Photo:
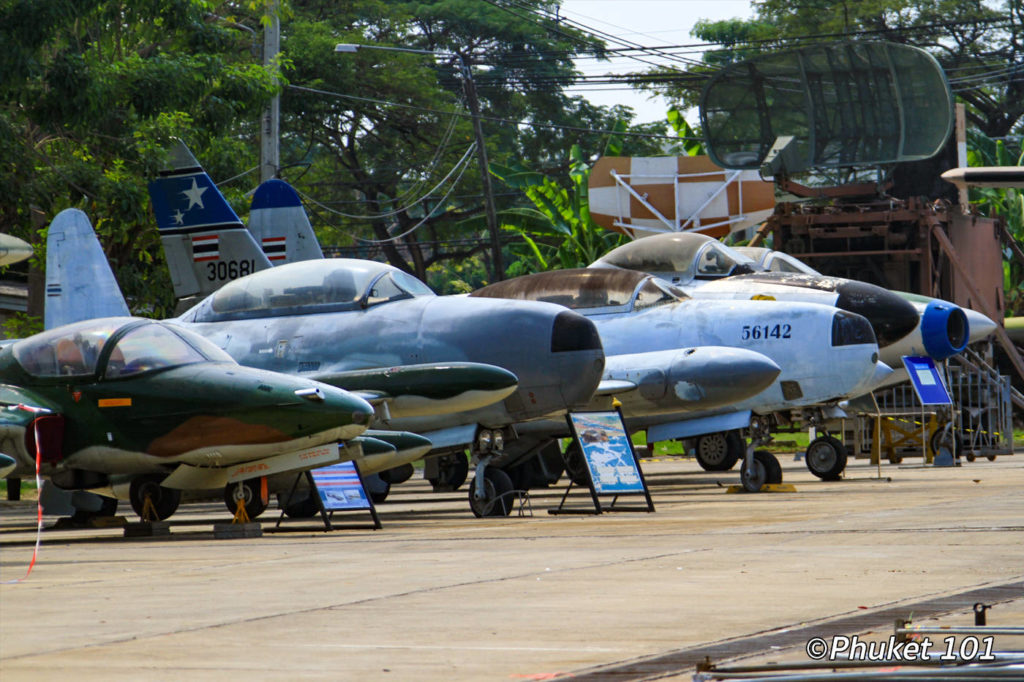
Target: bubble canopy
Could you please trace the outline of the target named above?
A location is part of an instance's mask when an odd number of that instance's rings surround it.
[[[893,43],[848,41],[768,54],[724,67],[705,85],[699,110],[709,156],[717,165],[733,169],[759,169],[779,137],[792,136],[794,140],[785,156],[785,170],[790,173],[811,169],[883,164],[931,158],[943,147],[953,128],[953,104],[949,84],[939,63],[923,49]]]
[[[405,298],[435,295],[428,287],[413,276],[386,264],[358,259],[325,259],[305,261],[278,266],[229,282],[186,317],[191,322],[200,322],[313,313],[367,307]]]
[[[106,379],[130,377],[153,370],[209,361],[235,363],[233,359],[211,342],[187,330],[174,326],[137,318],[118,317],[90,320],[60,327],[37,334],[14,344],[12,351],[16,360],[28,374],[38,377],[80,377],[101,375]]]

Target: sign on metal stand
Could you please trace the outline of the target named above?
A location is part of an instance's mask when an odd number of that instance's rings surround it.
[[[567,420],[573,435],[573,443],[582,461],[572,462],[581,466],[583,476],[587,481],[594,509],[565,508],[565,503],[574,484],[572,478],[557,508],[548,510],[550,514],[600,514],[606,511],[621,511],[654,512],[654,506],[637,457],[620,411],[616,409],[608,411],[569,413]],[[643,495],[647,503],[643,506],[616,506],[619,496]],[[613,495],[611,504],[602,506],[601,496]]]
[[[927,440],[927,430],[925,418],[925,408],[929,405],[952,406],[952,400],[946,387],[941,373],[936,366],[934,360],[927,356],[902,356],[902,361],[910,377],[911,383],[921,404],[922,410],[921,418],[922,452],[925,463],[929,463]],[[946,460],[943,466],[949,466],[957,462],[959,455],[955,446],[946,456]],[[951,419],[947,428],[952,428],[955,417],[955,411],[951,410]],[[937,459],[934,464],[940,465]]]
[[[373,521],[373,528],[379,530],[382,526],[372,500],[368,494],[361,474],[355,462],[351,460],[299,473],[282,507],[287,507],[294,495],[301,477],[305,476],[308,482],[310,495],[318,510],[326,530],[333,530],[331,520],[335,511],[369,511]],[[278,528],[284,515],[283,511],[277,523]]]

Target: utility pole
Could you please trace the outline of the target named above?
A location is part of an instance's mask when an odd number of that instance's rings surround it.
[[[276,93],[269,105],[264,111],[261,117],[260,138],[260,179],[261,183],[276,177],[280,168],[279,147],[280,121],[280,95]],[[278,10],[278,1],[274,0],[268,9],[271,17],[271,23],[264,28],[263,59],[263,65],[268,66],[275,61],[280,50],[280,20]]]
[[[492,257],[495,281],[499,281],[504,279],[504,269],[499,236],[499,229],[494,201],[493,189],[489,169],[489,165],[481,122],[479,102],[471,72],[461,55],[456,53],[468,106],[470,110],[476,142],[478,162],[483,186],[486,219],[491,241]]]
[[[396,52],[404,52],[454,58],[458,65],[465,95],[470,112],[475,136],[478,162],[483,188],[486,220],[491,243],[493,274],[496,281],[504,279],[504,269],[492,183],[489,171],[489,165],[481,121],[480,107],[472,72],[461,55],[457,53],[442,53],[423,49],[363,44],[340,43],[335,48],[336,53],[354,53],[361,49],[371,49]]]

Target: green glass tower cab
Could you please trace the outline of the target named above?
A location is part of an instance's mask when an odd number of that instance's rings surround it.
[[[938,153],[952,132],[954,119],[951,89],[940,64],[928,53],[918,48],[893,43],[848,41],[773,53],[730,65],[715,74],[702,93],[700,113],[709,155],[718,166],[735,169],[757,169],[766,166],[767,174],[791,174],[811,169],[865,166],[926,159]]]

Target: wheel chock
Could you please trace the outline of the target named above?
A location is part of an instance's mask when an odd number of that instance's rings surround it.
[[[166,521],[144,521],[128,523],[124,526],[123,536],[127,538],[132,537],[157,537],[170,535],[170,524]]]
[[[215,539],[230,539],[253,538],[262,537],[262,525],[258,522],[239,523],[231,522],[215,523],[213,530]]]
[[[760,493],[794,493],[798,491],[793,484],[782,483],[780,484],[765,484],[757,491]],[[726,493],[743,493],[747,492],[743,486],[734,484],[727,487]]]

